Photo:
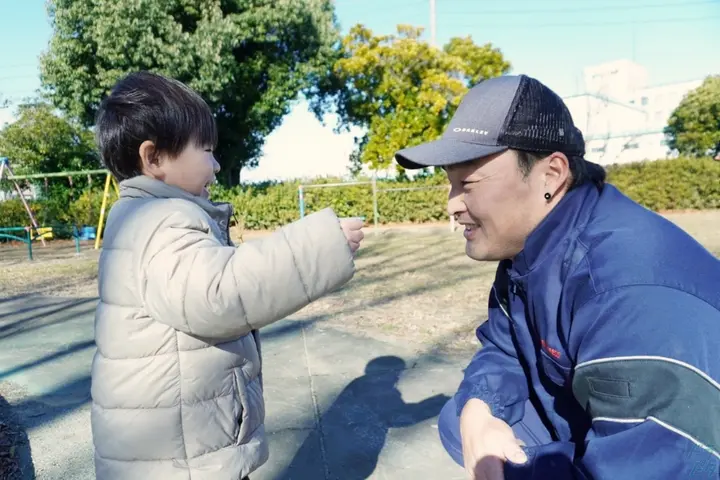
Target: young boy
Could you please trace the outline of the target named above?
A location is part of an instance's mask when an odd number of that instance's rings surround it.
[[[179,82],[149,73],[135,73],[121,80],[100,106],[95,130],[104,164],[120,182],[120,197],[108,215],[98,277],[100,301],[95,318],[97,351],[92,366],[92,425],[97,479],[242,480],[269,458],[264,429],[264,409],[258,329],[283,318],[349,281],[354,273],[353,255],[363,238],[361,220],[341,222],[329,208],[284,227],[268,238],[234,247],[228,235],[232,206],[209,202],[207,188],[220,168],[212,153],[217,140],[216,124],[208,106],[197,94]]]

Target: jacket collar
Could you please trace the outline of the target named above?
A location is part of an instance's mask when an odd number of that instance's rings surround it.
[[[594,184],[588,183],[575,188],[564,195],[562,199],[531,233],[527,239],[524,248],[512,261],[511,271],[514,275],[523,276],[529,273],[555,250],[564,246],[584,229],[600,196],[600,190]]]
[[[120,191],[120,198],[177,198],[189,201],[197,205],[209,214],[216,222],[220,220],[227,220],[232,213],[232,206],[228,203],[216,203],[201,197],[193,195],[182,189],[144,175],[140,175],[132,178],[121,181],[119,185]]]

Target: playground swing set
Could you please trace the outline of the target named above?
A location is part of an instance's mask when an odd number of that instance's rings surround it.
[[[48,178],[61,177],[66,177],[72,187],[72,177],[87,176],[89,184],[92,184],[92,175],[106,175],[99,220],[96,231],[93,227],[83,227],[81,232],[77,225],[73,225],[72,234],[75,244],[76,253],[80,253],[80,240],[89,240],[94,238],[94,249],[99,250],[111,185],[119,198],[119,187],[116,179],[106,169],[22,175],[14,175],[9,159],[5,157],[0,157],[0,182],[4,179],[12,183],[15,190],[22,203],[30,221],[30,226],[0,228],[0,238],[19,241],[26,244],[28,249],[28,259],[33,260],[32,243],[39,239],[44,247],[46,246],[45,237],[53,238],[53,227],[40,227],[26,199],[19,181],[24,180],[29,187],[29,179],[44,179],[47,190]]]

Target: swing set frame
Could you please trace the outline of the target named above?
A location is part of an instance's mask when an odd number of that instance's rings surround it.
[[[39,234],[38,229],[40,228],[29,206],[18,181],[23,180],[27,181],[33,179],[43,179],[47,182],[48,178],[66,177],[72,186],[72,178],[79,176],[87,176],[91,184],[93,175],[105,175],[105,182],[99,220],[95,237],[95,242],[94,246],[95,250],[100,248],[102,233],[102,229],[104,224],[111,185],[119,199],[119,186],[117,181],[108,170],[104,169],[59,172],[23,175],[14,175],[8,158],[4,157],[0,157],[0,182],[4,178],[13,183],[16,191],[22,202],[31,222],[32,228],[34,228],[43,245],[46,246],[43,236]]]

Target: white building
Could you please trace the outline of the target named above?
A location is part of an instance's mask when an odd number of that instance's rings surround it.
[[[674,154],[667,146],[663,131],[672,113],[687,93],[701,85],[702,79],[686,82],[654,86],[648,86],[648,76],[645,68],[627,59],[584,68],[584,80],[586,93],[563,98],[576,124],[583,133],[586,141],[586,158],[602,165],[668,158]]]

